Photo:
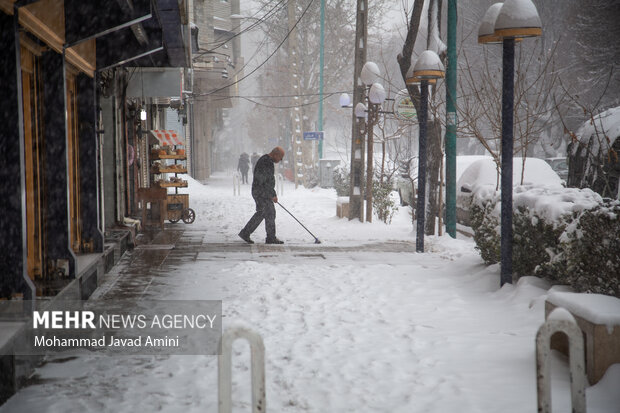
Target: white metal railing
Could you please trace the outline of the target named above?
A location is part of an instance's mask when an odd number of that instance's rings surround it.
[[[218,392],[219,400],[219,413],[232,413],[232,397],[231,393],[232,381],[232,345],[234,341],[240,338],[247,340],[250,346],[251,354],[251,375],[252,397],[252,413],[266,413],[265,369],[264,346],[262,338],[258,333],[243,327],[233,327],[223,333],[221,340],[221,354],[218,360],[218,374],[219,388]]]
[[[585,391],[586,385],[584,343],[582,332],[572,315],[565,308],[556,308],[549,315],[545,323],[539,328],[536,338],[537,395],[538,401],[538,413],[552,413],[551,398],[551,389],[550,346],[551,336],[559,331],[567,336],[569,344],[569,361],[571,389],[572,413],[586,413],[586,402]]]
[[[233,179],[233,195],[240,195],[241,181],[241,177],[239,172],[235,171],[232,175]]]

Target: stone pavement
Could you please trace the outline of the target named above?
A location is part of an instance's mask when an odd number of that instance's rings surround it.
[[[145,231],[137,237],[135,248],[127,253],[121,260],[104,278],[99,289],[93,294],[92,299],[124,299],[148,297],[148,289],[162,283],[168,273],[190,262],[201,261],[233,261],[237,260],[271,262],[269,261],[304,262],[315,260],[323,260],[328,257],[353,262],[364,258],[356,254],[355,258],[350,257],[350,253],[415,253],[415,242],[399,241],[373,242],[360,243],[345,242],[340,245],[315,244],[311,239],[306,243],[286,243],[282,245],[275,245],[260,243],[248,244],[239,239],[228,243],[203,241],[206,233],[202,230],[193,230],[190,226],[166,225],[164,230]]]

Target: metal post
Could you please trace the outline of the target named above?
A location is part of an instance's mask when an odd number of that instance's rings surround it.
[[[501,145],[502,149],[501,158],[501,269],[501,285],[512,282],[512,246],[513,242],[512,213],[513,169],[513,131],[514,89],[514,39],[506,37],[503,41],[503,67],[502,90],[502,134]]]
[[[351,172],[350,174],[349,215],[349,220],[356,218],[363,222],[362,184],[364,181],[364,155],[365,133],[365,120],[362,118],[357,118],[353,109],[352,114]],[[364,100],[365,88],[363,83],[360,78],[362,68],[366,60],[367,28],[367,10],[368,0],[357,0],[356,34],[355,43],[355,50],[353,108],[359,103]]]
[[[366,182],[366,222],[372,222],[372,216],[373,212],[372,203],[373,193],[372,195],[373,183],[373,161],[374,157],[373,152],[374,138],[373,134],[374,134],[373,128],[378,114],[378,105],[373,104],[368,99],[368,109],[367,132],[367,159]]]
[[[549,359],[551,354],[550,342],[553,335],[558,332],[564,333],[568,339],[569,345],[569,360],[571,391],[572,413],[586,413],[585,391],[586,385],[584,343],[582,332],[575,320],[569,312],[563,308],[557,308],[552,311],[547,320],[539,329],[536,336],[537,397],[538,413],[552,413],[551,392],[551,364]]]
[[[320,65],[319,88],[319,101],[318,124],[318,131],[323,131],[323,91],[324,81],[323,77],[324,69],[324,29],[325,11],[324,13],[325,5],[325,0],[321,0],[320,11]],[[323,140],[319,140],[318,145],[318,153],[319,159],[323,159]]]
[[[448,58],[446,76],[446,176],[446,231],[452,238],[456,238],[456,133],[457,125],[456,102],[457,93],[456,89],[457,81],[457,62],[456,43],[457,13],[456,0],[448,0],[448,15],[447,38]]]
[[[419,125],[419,148],[418,155],[419,159],[418,166],[418,192],[416,212],[417,227],[416,228],[416,252],[424,252],[424,240],[426,189],[426,160],[427,156],[426,141],[428,93],[428,80],[422,79],[420,86],[421,97],[420,100]]]
[[[263,341],[261,337],[258,333],[242,327],[236,327],[228,330],[222,335],[221,342],[221,354],[218,358],[218,409],[219,413],[232,413],[232,344],[236,339],[241,338],[247,340],[250,346],[251,356],[251,375],[252,397],[252,413],[266,413],[265,363],[265,351]]]

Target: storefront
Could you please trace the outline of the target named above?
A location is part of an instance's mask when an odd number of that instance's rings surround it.
[[[4,127],[0,131],[0,165],[0,198],[5,206],[0,217],[0,248],[8,257],[0,263],[0,298],[29,298],[39,295],[53,295],[78,276],[86,261],[91,262],[93,255],[102,253],[104,246],[104,165],[112,165],[116,175],[110,184],[115,189],[119,180],[131,185],[138,170],[127,164],[129,147],[136,148],[134,125],[122,87],[127,87],[127,63],[143,65],[185,66],[189,59],[185,56],[180,7],[177,1],[172,9],[163,1],[135,0],[131,10],[114,1],[99,3],[63,0],[18,1],[0,0],[0,52],[5,58],[0,68],[1,91],[0,112]],[[112,209],[118,211],[111,224],[136,211],[132,209],[134,187],[126,184],[124,197],[113,197]],[[105,107],[99,102],[103,93],[111,94],[114,105],[110,113],[113,122],[108,130],[103,123]],[[105,78],[115,77],[120,73],[117,84],[104,91]],[[112,143],[114,149],[110,154],[104,151],[104,141]],[[171,52],[164,47],[164,38],[169,45],[181,44]],[[105,8],[106,15],[97,16]]]

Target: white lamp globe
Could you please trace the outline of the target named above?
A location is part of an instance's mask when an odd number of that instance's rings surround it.
[[[354,110],[356,118],[366,118],[367,116],[367,108],[364,104],[360,102],[355,106],[355,110]]]
[[[378,67],[374,62],[368,61],[363,65],[360,77],[363,83],[367,85],[370,85],[374,83],[376,79],[380,76],[380,71]]]
[[[369,99],[371,103],[376,104],[380,104],[384,102],[386,98],[386,92],[384,88],[381,84],[377,83],[373,83],[369,91]]]

